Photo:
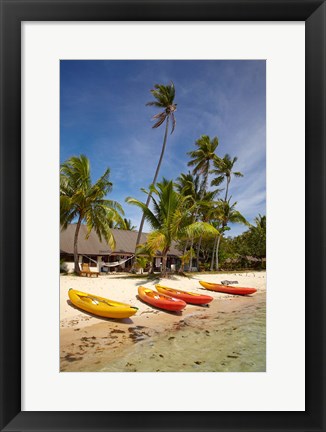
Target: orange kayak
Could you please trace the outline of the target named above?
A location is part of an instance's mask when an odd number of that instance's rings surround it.
[[[184,301],[179,299],[162,294],[158,292],[142,286],[139,286],[138,291],[139,297],[145,302],[155,307],[171,311],[179,311],[185,308],[186,304]]]
[[[161,293],[184,301],[187,303],[195,304],[200,305],[210,303],[213,299],[213,297],[196,293],[183,291],[182,290],[178,290],[160,285],[156,285],[156,287],[157,291]]]
[[[201,281],[198,282],[205,288],[213,291],[231,294],[240,295],[247,295],[255,293],[257,290],[254,288],[236,287],[207,282]]]

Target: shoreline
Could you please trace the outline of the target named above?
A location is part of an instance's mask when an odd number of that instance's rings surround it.
[[[229,324],[232,328],[232,313],[240,316],[243,311],[255,305],[263,305],[266,300],[266,272],[254,272],[240,273],[236,272],[221,274],[201,274],[191,278],[175,276],[171,279],[159,280],[165,285],[195,292],[205,292],[215,298],[208,306],[189,305],[180,313],[171,313],[154,308],[136,299],[138,285],[143,285],[154,288],[158,280],[152,281],[146,279],[115,276],[101,276],[97,278],[83,278],[72,276],[62,276],[60,282],[61,299],[60,297],[60,371],[64,372],[85,371],[101,371],[104,365],[116,362],[128,355],[129,351],[134,349],[135,345],[147,341],[156,340],[172,332],[177,332],[189,323],[200,326],[203,322],[206,326],[219,316],[229,318]],[[75,289],[77,285],[81,291],[90,292],[140,307],[137,314],[130,318],[121,320],[99,318],[83,312],[70,305],[67,300],[67,292],[70,287]],[[250,296],[237,296],[208,291],[201,288],[197,282],[201,279],[218,282],[224,279],[240,281],[237,286],[248,286],[256,288],[257,292]],[[120,372],[137,371],[127,361]],[[104,295],[104,290],[112,292]]]

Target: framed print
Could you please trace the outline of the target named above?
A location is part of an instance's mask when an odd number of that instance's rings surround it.
[[[215,430],[325,430],[325,250],[325,3],[321,1],[254,1],[211,2],[73,1],[16,2],[1,0],[1,332],[1,430]],[[166,64],[185,78],[192,72],[207,82],[218,71],[223,86],[232,88],[241,81],[266,117],[267,149],[267,351],[263,359],[255,357],[255,341],[248,337],[252,361],[228,371],[225,363],[221,369],[205,370],[202,359],[192,359],[190,347],[184,357],[191,357],[191,366],[184,360],[185,372],[173,366],[173,358],[169,357],[170,369],[150,368],[149,351],[144,350],[125,357],[124,367],[103,373],[103,365],[94,370],[82,364],[78,353],[95,343],[81,328],[84,344],[75,349],[74,328],[70,329],[70,352],[59,347],[58,311],[59,259],[73,256],[75,251],[66,249],[58,234],[59,209],[58,190],[60,163],[71,155],[58,145],[77,136],[88,145],[88,132],[80,122],[70,138],[63,128],[71,121],[72,103],[80,76],[88,77],[94,95],[101,78],[98,67],[112,72],[111,83],[115,83],[115,106],[110,115],[121,133],[136,122],[130,101],[134,88],[123,89],[121,78],[127,71],[135,82],[153,68],[169,83]],[[93,253],[85,252],[88,267],[79,267],[85,274],[125,264],[130,257],[124,249],[112,258],[106,247]],[[129,161],[122,176],[136,177],[131,164],[140,159],[136,138],[126,154],[127,144],[121,145],[119,154],[106,141],[98,144],[104,158],[110,158],[119,167],[119,155]],[[246,112],[258,124],[260,118],[253,115],[256,106],[238,98],[232,107],[226,93],[220,93],[224,111],[217,120],[228,124],[226,114],[236,116],[236,109]],[[179,92],[190,92],[198,100],[203,93],[213,93],[214,82],[205,87],[192,80]],[[160,272],[179,264],[178,256],[153,256],[152,262]],[[94,286],[109,276],[80,279],[74,288]],[[93,118],[100,113],[84,94],[74,106],[86,104]],[[188,117],[189,126],[182,131],[185,138],[191,125],[204,118],[205,109],[202,105],[202,112]],[[129,126],[113,115],[120,106],[126,111]],[[255,161],[257,149],[248,146],[242,156]],[[254,184],[263,168],[258,162],[247,190]],[[137,356],[147,367],[143,374],[135,365]],[[258,66],[246,81],[249,64]],[[88,295],[95,312],[99,299]],[[177,165],[177,158],[168,154],[169,165]],[[133,338],[141,337],[132,326],[128,331]],[[232,351],[228,359],[236,364],[238,355]],[[70,313],[75,301],[71,297],[67,305]],[[124,104],[118,96],[118,90],[128,101]],[[157,116],[158,128],[166,120]],[[191,99],[184,98],[184,104],[191,105]]]

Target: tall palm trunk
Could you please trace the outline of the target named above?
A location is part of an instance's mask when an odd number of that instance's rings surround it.
[[[227,183],[226,190],[225,199],[223,200],[227,201],[227,198],[229,186],[231,178],[229,177],[227,177]]]
[[[168,249],[164,249],[162,252],[162,274],[160,274],[164,277],[168,276],[167,275],[167,255]]]
[[[189,239],[187,239],[184,249],[183,255],[185,255],[186,254],[189,242]]]
[[[204,180],[202,190],[200,194],[200,200],[202,201],[203,198],[206,191],[208,179],[208,172],[206,172],[204,176]],[[201,234],[197,247],[197,252],[196,261],[197,271],[199,271],[199,259],[200,249],[202,240],[202,236]]]
[[[220,242],[221,240],[222,234],[220,234],[219,236],[218,234],[218,239],[217,241],[215,254],[217,255],[215,257],[216,271],[220,270],[219,269],[219,257],[218,255]]]
[[[219,247],[222,235],[221,233],[217,238],[217,243],[215,242],[216,247],[215,252],[215,261],[216,271],[220,270],[219,269],[219,259],[218,255]],[[229,186],[231,178],[232,177],[227,177],[227,183],[225,197],[224,201],[226,202],[227,200]],[[227,225],[222,225],[222,229],[223,228]]]
[[[161,153],[159,160],[154,177],[152,184],[155,185],[163,158],[166,146],[168,130],[169,122],[169,117],[167,117],[166,120],[166,125],[163,143]],[[136,243],[135,252],[137,247],[137,246],[140,242],[140,240],[142,232],[145,219],[145,214],[143,213],[141,221],[137,238]],[[148,207],[150,202],[151,196],[151,191],[149,191],[148,197],[146,203],[146,207]]]
[[[197,260],[197,266],[198,272],[200,267],[199,264],[199,259],[200,251],[202,240],[202,236],[201,234],[198,242],[197,251],[196,262]]]
[[[192,234],[191,239],[190,246],[190,250],[194,249],[193,248],[194,241],[194,237]],[[189,267],[189,271],[191,272],[192,266],[192,252],[190,255]],[[197,213],[196,211],[194,218],[194,222],[196,222],[197,217]]]
[[[184,271],[185,262],[183,261],[182,260],[181,265],[178,271],[181,273],[185,272]],[[185,255],[187,251],[189,240],[188,238],[186,241],[186,242],[183,253],[183,255]]]
[[[210,271],[213,271],[214,267],[214,258],[217,245],[218,238],[218,234],[217,236],[215,236],[214,244],[212,252],[212,256],[211,261]]]
[[[82,218],[81,214],[76,225],[76,228],[74,236],[74,270],[76,274],[79,274],[80,272],[79,264],[78,259],[78,237],[80,229]]]

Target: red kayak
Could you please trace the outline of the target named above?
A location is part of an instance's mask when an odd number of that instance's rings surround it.
[[[198,282],[206,289],[218,292],[231,294],[240,295],[247,295],[255,293],[257,290],[254,288],[236,287],[207,282],[201,281]]]
[[[209,303],[213,300],[213,297],[205,295],[189,292],[178,290],[160,285],[156,285],[156,289],[161,293],[184,301],[187,303],[195,304],[197,305],[201,305]]]
[[[138,290],[139,297],[145,302],[155,307],[171,311],[179,311],[185,308],[186,304],[183,300],[180,300],[176,298],[162,294],[156,291],[140,286]]]

